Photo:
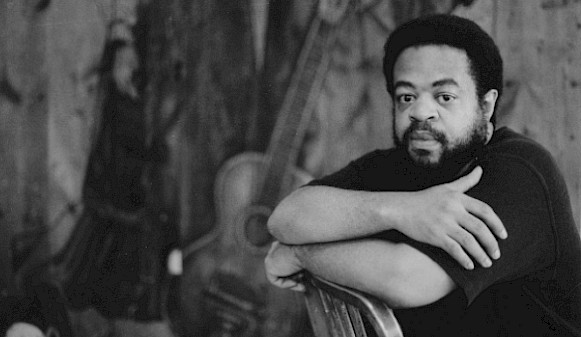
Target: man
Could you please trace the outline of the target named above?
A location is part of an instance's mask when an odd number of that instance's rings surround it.
[[[299,189],[283,200],[270,217],[268,227],[276,239],[265,261],[267,276],[275,286],[297,290],[304,288],[292,276],[304,269],[331,281],[364,291],[382,299],[393,308],[406,336],[581,336],[581,246],[564,181],[549,153],[536,143],[506,128],[495,129],[495,109],[502,92],[502,60],[494,41],[472,21],[453,16],[437,15],[417,19],[401,26],[392,33],[385,46],[384,73],[393,103],[395,148],[368,153],[341,170]]]

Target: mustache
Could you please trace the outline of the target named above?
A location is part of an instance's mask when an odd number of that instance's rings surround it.
[[[424,121],[419,122],[414,120],[405,132],[403,138],[407,144],[411,137],[412,133],[420,131],[423,132],[427,132],[437,141],[442,144],[447,144],[447,139],[444,133],[434,128],[430,122]]]

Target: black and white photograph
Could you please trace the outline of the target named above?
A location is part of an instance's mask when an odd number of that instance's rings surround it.
[[[266,337],[581,336],[581,0],[0,0],[0,337]]]

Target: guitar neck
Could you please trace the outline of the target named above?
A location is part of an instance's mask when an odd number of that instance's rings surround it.
[[[322,87],[329,62],[329,55],[328,50],[336,34],[333,26],[322,20],[319,16],[315,16],[311,24],[297,62],[295,70],[291,78],[289,86],[281,107],[276,125],[272,135],[266,158],[268,162],[266,166],[263,184],[258,202],[263,205],[274,206],[280,198],[282,193],[290,182],[286,181],[289,171],[294,165],[297,159],[301,145],[317,99]]]

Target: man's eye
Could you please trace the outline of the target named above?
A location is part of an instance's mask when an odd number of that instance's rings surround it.
[[[447,94],[441,94],[437,96],[438,101],[441,103],[448,103],[452,102],[455,98],[453,95]]]
[[[397,99],[398,103],[399,103],[407,104],[413,102],[414,98],[413,95],[409,94],[400,94],[402,95],[398,95]]]

